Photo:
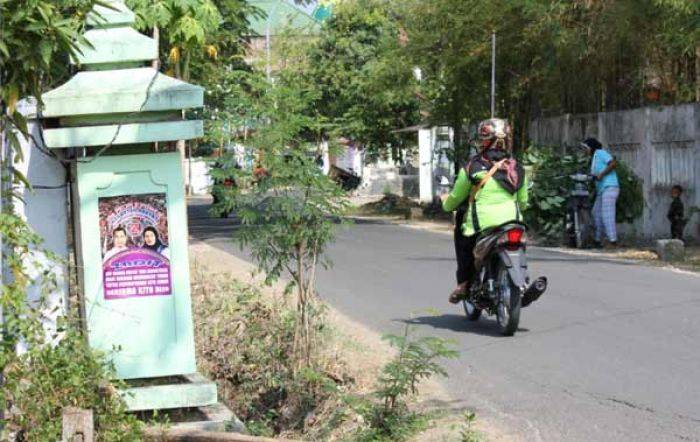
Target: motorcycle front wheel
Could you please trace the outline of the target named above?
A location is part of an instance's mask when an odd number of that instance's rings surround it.
[[[506,336],[511,336],[516,332],[518,327],[521,307],[521,297],[520,288],[514,284],[506,267],[501,263],[498,273],[498,291],[497,320],[501,333]]]

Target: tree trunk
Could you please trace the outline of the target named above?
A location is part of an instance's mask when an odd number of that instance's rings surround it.
[[[157,53],[157,57],[152,62],[152,68],[159,70],[160,68],[159,54],[160,44],[160,37],[159,28],[158,26],[154,26],[152,36],[156,43]]]
[[[700,45],[697,45],[695,52],[695,70],[696,96],[696,102],[700,102]]]

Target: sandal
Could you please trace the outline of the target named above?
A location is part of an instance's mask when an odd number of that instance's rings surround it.
[[[448,301],[453,304],[457,304],[459,302],[464,299],[467,292],[468,283],[464,282],[466,283],[459,284],[455,290],[449,295]]]

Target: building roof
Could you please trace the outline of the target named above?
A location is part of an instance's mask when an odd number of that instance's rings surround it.
[[[318,31],[321,21],[294,4],[286,0],[249,0],[249,4],[262,10],[264,16],[256,16],[250,17],[250,25],[254,34],[260,36],[265,36],[269,27],[270,35],[276,35],[286,29],[292,29],[302,34],[312,34]]]

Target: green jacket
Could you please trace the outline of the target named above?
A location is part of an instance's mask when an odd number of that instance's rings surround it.
[[[471,236],[486,229],[512,221],[522,221],[521,210],[525,208],[528,200],[526,176],[522,167],[516,166],[518,178],[514,184],[506,180],[505,172],[500,171],[486,183],[476,196],[475,207],[467,207],[465,221],[462,227],[465,236]],[[467,203],[472,187],[479,183],[488,172],[491,165],[479,158],[475,158],[460,171],[452,191],[443,203],[443,210],[447,212],[454,211],[463,204]],[[476,223],[474,216],[476,211]]]

